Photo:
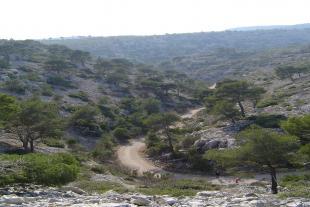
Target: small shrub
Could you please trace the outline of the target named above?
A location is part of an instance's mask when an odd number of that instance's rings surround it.
[[[38,154],[30,154],[25,157],[26,162],[26,166],[25,171],[27,178],[32,182],[40,184],[49,185],[58,185],[65,184],[69,182],[74,181],[77,177],[79,171],[79,167],[78,163],[75,158],[71,155],[67,154],[56,154],[52,156],[48,155]]]
[[[44,84],[41,88],[41,94],[44,96],[52,96],[53,95],[53,91],[52,87],[48,84]]]
[[[167,144],[166,144],[161,140],[160,139],[156,134],[151,132],[151,134],[150,132],[146,138],[147,151],[150,156],[156,156],[160,155],[165,152],[169,152],[169,148]]]
[[[50,139],[45,139],[44,138],[43,143],[50,147],[63,148],[65,147],[65,145],[62,140],[54,138],[48,138]]]
[[[280,197],[299,197],[310,198],[310,188],[309,190],[310,182],[310,174],[306,174],[302,175],[290,175],[286,176],[281,180],[280,185],[287,188],[288,190],[284,192],[280,193]]]
[[[97,165],[93,167],[92,166],[91,171],[92,171],[98,174],[102,174],[106,173],[106,168],[104,168],[104,167],[100,165]]]
[[[70,139],[66,141],[68,145],[71,145],[69,146],[77,144],[77,140],[73,139]]]
[[[103,193],[110,190],[113,190],[117,192],[122,193],[128,192],[128,190],[119,184],[110,182],[104,182],[86,181],[81,181],[77,183],[76,186],[88,192],[92,193],[96,192],[97,193]]]
[[[115,143],[112,137],[108,135],[104,136],[103,136],[97,144],[95,148],[92,152],[92,156],[96,159],[100,160],[101,161],[102,161],[113,158],[114,152]]]
[[[117,127],[119,128],[116,128],[113,132],[113,136],[117,139],[122,140],[126,140],[130,138],[129,133],[129,131],[125,128]]]
[[[66,79],[60,76],[50,76],[49,78],[48,76],[47,83],[52,85],[61,86],[67,88],[73,88],[72,82],[70,80],[66,80]]]
[[[288,111],[292,111],[293,110],[293,106],[287,106],[286,110]]]
[[[208,171],[212,170],[212,166],[211,166],[209,161],[203,157],[204,156],[195,149],[190,149],[187,155],[187,159],[191,165],[191,168],[196,170],[203,171]]]
[[[4,88],[9,91],[14,93],[21,94],[25,94],[26,90],[26,86],[25,85],[21,80],[17,79],[12,79],[14,80],[9,80],[4,83]]]
[[[0,162],[9,162],[13,167],[10,172],[0,175],[0,185],[5,185],[15,183],[33,183],[45,185],[61,185],[75,180],[79,172],[79,164],[75,158],[71,155],[62,153],[58,154],[49,155],[37,153],[37,154],[31,153],[33,154],[19,155],[4,155],[0,156]]]
[[[261,101],[257,104],[257,106],[255,107],[260,108],[264,108],[269,106],[278,105],[278,101],[276,100],[270,99],[266,99]]]
[[[2,59],[0,59],[0,68],[9,68],[10,66],[9,61]]]
[[[265,115],[260,115],[256,117],[255,124],[265,128],[279,128],[280,126],[281,121],[287,120],[286,119],[286,117],[282,115],[264,114]]]
[[[219,190],[219,186],[214,185],[209,183],[209,182],[202,180],[195,180],[189,179],[191,180],[185,179],[179,180],[169,179],[165,179],[160,181],[155,181],[154,183],[147,186],[140,187],[138,190],[143,193],[151,195],[167,195],[179,197],[180,196],[192,196],[196,194],[196,193],[200,191],[211,190]]]
[[[74,127],[79,133],[85,136],[90,136],[97,137],[101,136],[102,132],[103,132],[100,126],[102,124],[101,120],[102,121],[98,115],[100,114],[99,110],[95,107],[90,105],[85,105],[87,106],[78,107],[74,112],[70,118],[69,122],[70,126]]]
[[[84,92],[82,91],[80,91],[76,93],[72,93],[68,95],[70,97],[79,99],[86,102],[89,101],[88,95]]]

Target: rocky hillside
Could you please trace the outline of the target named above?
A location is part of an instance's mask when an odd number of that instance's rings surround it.
[[[67,131],[67,136],[82,142],[82,145],[93,147],[97,139],[90,139],[86,137],[99,137],[103,132],[115,129],[121,122],[128,131],[134,131],[132,137],[141,133],[141,127],[136,128],[131,124],[125,124],[124,119],[135,119],[137,115],[142,120],[147,114],[142,113],[142,108],[153,104],[156,111],[183,111],[194,106],[198,103],[194,95],[195,88],[204,87],[183,74],[171,71],[163,73],[154,70],[152,66],[138,63],[133,63],[125,59],[95,59],[87,52],[72,50],[64,46],[56,45],[47,45],[34,41],[29,40],[25,41],[0,40],[0,92],[12,95],[22,100],[37,96],[42,100],[56,102],[60,109],[63,117],[69,117],[75,112],[83,109],[80,114],[93,113],[89,121],[95,123],[82,126],[74,127]]]
[[[166,61],[176,57],[184,56],[201,55],[211,52],[215,49],[222,48],[228,48],[244,50],[248,52],[255,51],[263,51],[267,49],[280,48],[291,46],[310,44],[309,29],[294,29],[290,30],[280,29],[278,30],[266,30],[241,32],[235,31],[214,32],[202,33],[176,34],[149,36],[103,37],[88,37],[56,39],[52,39],[42,40],[41,42],[48,44],[60,44],[65,45],[71,48],[87,51],[94,55],[106,58],[127,58],[133,60],[149,63],[156,63]]]
[[[310,53],[309,46],[303,46],[301,47],[291,47],[287,48],[266,50],[262,52],[232,49],[233,48],[225,48],[214,50],[210,52],[198,55],[185,56],[181,57],[176,57],[168,61],[161,63],[158,67],[164,70],[168,68],[183,72],[197,79],[202,79],[210,83],[214,83],[223,79],[223,77],[227,78],[242,77],[247,78],[247,74],[255,72],[268,73],[273,76],[273,70],[277,67],[283,65],[289,65],[310,63],[309,62]],[[262,77],[261,73],[258,77]]]
[[[268,206],[285,206],[294,207],[309,206],[309,153],[310,101],[309,46],[297,46],[299,35],[303,36],[302,43],[307,42],[306,30],[300,30],[296,37],[296,31],[285,31],[294,36],[285,35],[285,41],[279,37],[273,47],[292,41],[296,46],[284,49],[267,50],[268,46],[250,46],[250,42],[238,43],[244,33],[234,32],[206,34],[210,45],[220,34],[229,39],[227,34],[237,35],[235,41],[229,40],[230,44],[237,44],[241,48],[210,49],[209,45],[196,55],[190,53],[197,50],[196,46],[181,44],[192,49],[176,52],[186,56],[170,59],[178,46],[169,48],[175,39],[163,44],[164,48],[145,51],[145,58],[151,62],[166,57],[166,62],[155,66],[121,58],[128,50],[112,46],[116,50],[123,50],[123,54],[117,53],[117,58],[110,59],[93,57],[89,52],[71,49],[61,45],[46,45],[36,41],[0,40],[0,206],[47,206],[51,205],[84,206],[249,206],[257,207]],[[198,39],[195,44],[199,45],[205,41],[204,34],[194,34]],[[142,163],[148,163],[154,170],[142,169]],[[270,34],[261,31],[255,40]],[[193,37],[177,35],[178,39]],[[133,43],[125,38],[127,46]],[[139,141],[138,148],[131,147]],[[155,59],[150,53],[158,54]],[[164,49],[166,53],[158,53]]]

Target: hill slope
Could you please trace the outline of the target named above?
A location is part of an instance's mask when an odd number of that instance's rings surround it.
[[[295,45],[301,45],[310,43],[310,29],[301,29],[295,30],[291,29],[287,30],[282,29],[280,30],[275,30],[247,31],[246,32],[234,31],[199,33],[179,34],[175,34],[151,36],[137,36],[103,37],[85,37],[69,39],[55,39],[41,40],[42,43],[49,44],[60,44],[68,46],[69,48],[87,51],[93,54],[93,55],[108,58],[126,58],[139,61],[151,63],[156,63],[180,56],[186,56],[206,53],[218,48],[228,48],[241,49],[247,51],[253,51],[284,47]]]

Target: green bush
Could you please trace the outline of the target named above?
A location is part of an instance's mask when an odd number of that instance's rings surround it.
[[[101,128],[102,123],[99,117],[98,116],[100,113],[98,108],[91,105],[85,105],[87,106],[82,106],[77,108],[74,112],[70,118],[69,123],[69,124],[73,127],[81,134],[85,136],[92,136],[97,137],[101,136],[102,132],[103,132]]]
[[[169,148],[167,144],[162,141],[155,133],[151,132],[150,132],[146,138],[147,151],[149,155],[153,156],[157,156],[165,152],[169,152]]]
[[[290,134],[295,136],[299,137],[302,144],[305,144],[310,143],[310,138],[309,134],[310,126],[310,115],[303,115],[305,116],[297,117],[292,117],[288,119],[288,120],[281,123],[281,127]]]
[[[63,148],[65,147],[65,145],[63,141],[59,139],[53,138],[47,138],[49,139],[45,139],[44,138],[43,143],[50,147]]]
[[[187,155],[187,159],[191,165],[191,168],[196,170],[203,171],[208,171],[212,170],[212,166],[210,164],[209,160],[205,159],[204,160],[203,154],[201,154],[195,149],[190,149]]]
[[[4,83],[4,88],[9,91],[14,93],[21,94],[25,94],[26,90],[26,86],[21,80],[17,79],[11,79],[13,80],[9,80]]]
[[[310,198],[310,188],[309,190],[310,182],[310,174],[306,174],[302,175],[288,175],[281,179],[280,185],[287,188],[288,190],[280,194],[281,197],[299,197]]]
[[[129,133],[129,131],[125,128],[117,127],[119,128],[116,128],[113,132],[113,136],[117,139],[122,140],[126,140],[130,138]]]
[[[80,91],[76,93],[72,93],[67,96],[74,98],[77,98],[81,100],[86,102],[89,101],[88,95],[84,92],[82,91]]]
[[[10,66],[9,61],[2,59],[0,59],[0,68],[9,68]]]
[[[66,142],[67,144],[71,146],[72,145],[74,145],[78,143],[76,139],[70,138],[72,139],[68,139]]]
[[[110,190],[113,190],[117,192],[122,193],[127,192],[128,190],[119,184],[105,181],[101,182],[87,181],[81,181],[77,183],[76,186],[88,192],[92,193],[96,192],[97,193],[103,193]]]
[[[264,108],[269,106],[278,105],[278,101],[273,99],[267,99],[259,101],[256,107],[259,108]]]
[[[181,179],[183,180],[165,179],[163,180],[154,182],[147,186],[140,187],[138,190],[139,191],[146,194],[153,195],[165,195],[178,196],[176,197],[183,196],[192,196],[196,194],[196,193],[200,191],[211,190],[219,190],[219,187],[208,182],[203,180]]]
[[[53,95],[53,91],[52,87],[48,84],[45,84],[41,86],[41,94],[44,96],[52,96]]]
[[[286,117],[282,115],[266,114],[262,115],[260,115],[256,117],[255,118],[255,124],[265,128],[279,128],[280,126],[281,121],[287,120],[286,119]]]
[[[33,154],[19,155],[4,155],[0,156],[0,162],[10,162],[12,165],[11,171],[6,172],[4,175],[3,171],[0,176],[0,185],[3,185],[15,183],[33,183],[45,185],[61,185],[75,180],[79,172],[79,164],[75,158],[72,155],[63,153],[50,155],[42,154],[37,153],[37,154],[31,153]]]
[[[66,79],[60,76],[50,76],[49,78],[48,76],[47,83],[52,85],[61,86],[67,88],[73,88],[72,82],[70,80],[66,80]]]
[[[114,153],[114,148],[116,144],[112,136],[106,135],[107,136],[102,136],[102,137],[98,143],[97,143],[95,148],[92,152],[92,156],[96,159],[100,160],[101,161],[107,160],[112,158]]]

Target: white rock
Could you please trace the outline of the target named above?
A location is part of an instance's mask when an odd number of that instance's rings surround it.
[[[77,187],[71,186],[65,186],[60,189],[63,191],[71,191],[77,194],[83,195],[87,193],[83,190]]]
[[[249,202],[250,206],[255,207],[268,207],[268,206],[265,202],[258,200],[253,200]]]
[[[125,203],[105,203],[98,206],[102,207],[133,207],[133,205]]]
[[[202,201],[198,200],[191,200],[193,201],[189,201],[188,204],[189,206],[194,207],[205,207],[206,205],[206,203]]]
[[[47,201],[50,203],[61,202],[61,200],[55,198],[51,198]]]
[[[0,198],[0,203],[5,204],[13,204],[20,205],[24,203],[25,202],[23,198],[22,197],[14,196],[5,196],[5,195]]]
[[[197,196],[208,197],[217,195],[219,192],[220,191],[201,191],[203,192],[199,192],[198,191]]]
[[[35,197],[24,197],[23,199],[25,203],[31,203],[36,201],[38,199]]]
[[[248,198],[240,198],[236,197],[238,198],[232,198],[231,201],[233,203],[240,203],[248,200],[246,199]]]
[[[165,201],[163,202],[171,206],[175,204],[176,202],[177,204],[177,199],[170,197],[163,197],[162,199]]]
[[[140,196],[136,196],[131,199],[131,203],[132,203],[139,206],[145,206],[150,204],[151,202],[151,201],[144,197]]]
[[[290,202],[292,203],[287,203],[286,206],[291,207],[309,207],[310,206],[310,202],[309,201],[307,205],[307,203],[297,202]]]

